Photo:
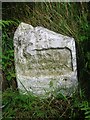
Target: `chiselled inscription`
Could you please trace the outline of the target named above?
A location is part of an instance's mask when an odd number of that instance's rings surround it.
[[[68,72],[72,71],[72,63],[71,54],[69,50],[65,48],[61,49],[54,49],[40,50],[36,50],[36,54],[34,56],[29,54],[25,56],[27,60],[27,62],[25,66],[27,66],[27,71],[26,69],[22,71],[25,73],[23,74],[29,75],[33,77],[36,76],[36,77],[40,77],[41,75],[43,76],[47,76],[51,75],[49,76],[53,75],[51,76],[63,75],[67,72],[70,73]]]

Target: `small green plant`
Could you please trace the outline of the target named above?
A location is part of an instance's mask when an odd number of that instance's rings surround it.
[[[90,120],[90,106],[88,101],[83,101],[80,106],[81,110],[84,111],[85,116],[85,120]]]
[[[17,21],[9,20],[2,20],[1,22],[0,20],[0,25],[2,25],[2,49],[1,53],[2,61],[1,62],[2,66],[2,70],[4,77],[5,80],[8,81],[9,85],[8,87],[12,85],[11,84],[12,80],[14,80],[16,76],[15,75],[14,57],[14,53],[13,40],[13,34],[8,30],[12,28],[13,30],[13,26],[17,26],[18,24],[18,22]]]
[[[15,25],[17,26],[19,24],[16,22],[20,22],[19,21],[15,22],[17,21],[10,20],[0,20],[0,26],[3,26],[1,27],[6,28],[6,26]]]

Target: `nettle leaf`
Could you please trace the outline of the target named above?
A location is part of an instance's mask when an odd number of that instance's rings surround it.
[[[89,38],[86,36],[80,36],[80,41],[82,41],[82,42],[87,40]]]
[[[85,112],[85,116],[86,115],[90,114],[90,109],[89,107],[88,111]]]
[[[90,115],[88,116],[84,117],[89,120],[90,120]]]
[[[10,74],[12,78],[15,77],[15,73],[13,73],[11,72]]]
[[[10,75],[9,76],[8,74],[7,79],[9,82],[12,78],[12,76]]]

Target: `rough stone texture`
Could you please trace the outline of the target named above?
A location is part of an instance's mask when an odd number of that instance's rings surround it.
[[[75,43],[74,39],[54,32],[42,27],[33,27],[30,25],[23,23],[21,23],[17,29],[14,36],[15,57],[15,61],[17,80],[19,89],[23,91],[23,92],[30,91],[38,95],[44,96],[52,93],[52,91],[56,91],[64,93],[66,95],[71,95],[74,91],[77,86],[77,73],[76,58],[76,54]]]

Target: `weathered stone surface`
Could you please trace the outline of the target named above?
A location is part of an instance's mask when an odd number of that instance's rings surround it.
[[[66,95],[71,95],[74,91],[77,86],[77,73],[76,58],[76,54],[75,43],[74,39],[54,32],[42,27],[35,27],[35,28],[30,25],[23,23],[21,23],[17,29],[14,36],[15,57],[15,62],[17,79],[19,90],[20,88],[23,92],[29,91],[30,91],[36,94],[37,95],[45,95],[46,93],[50,93],[55,90],[59,91],[65,94]]]

